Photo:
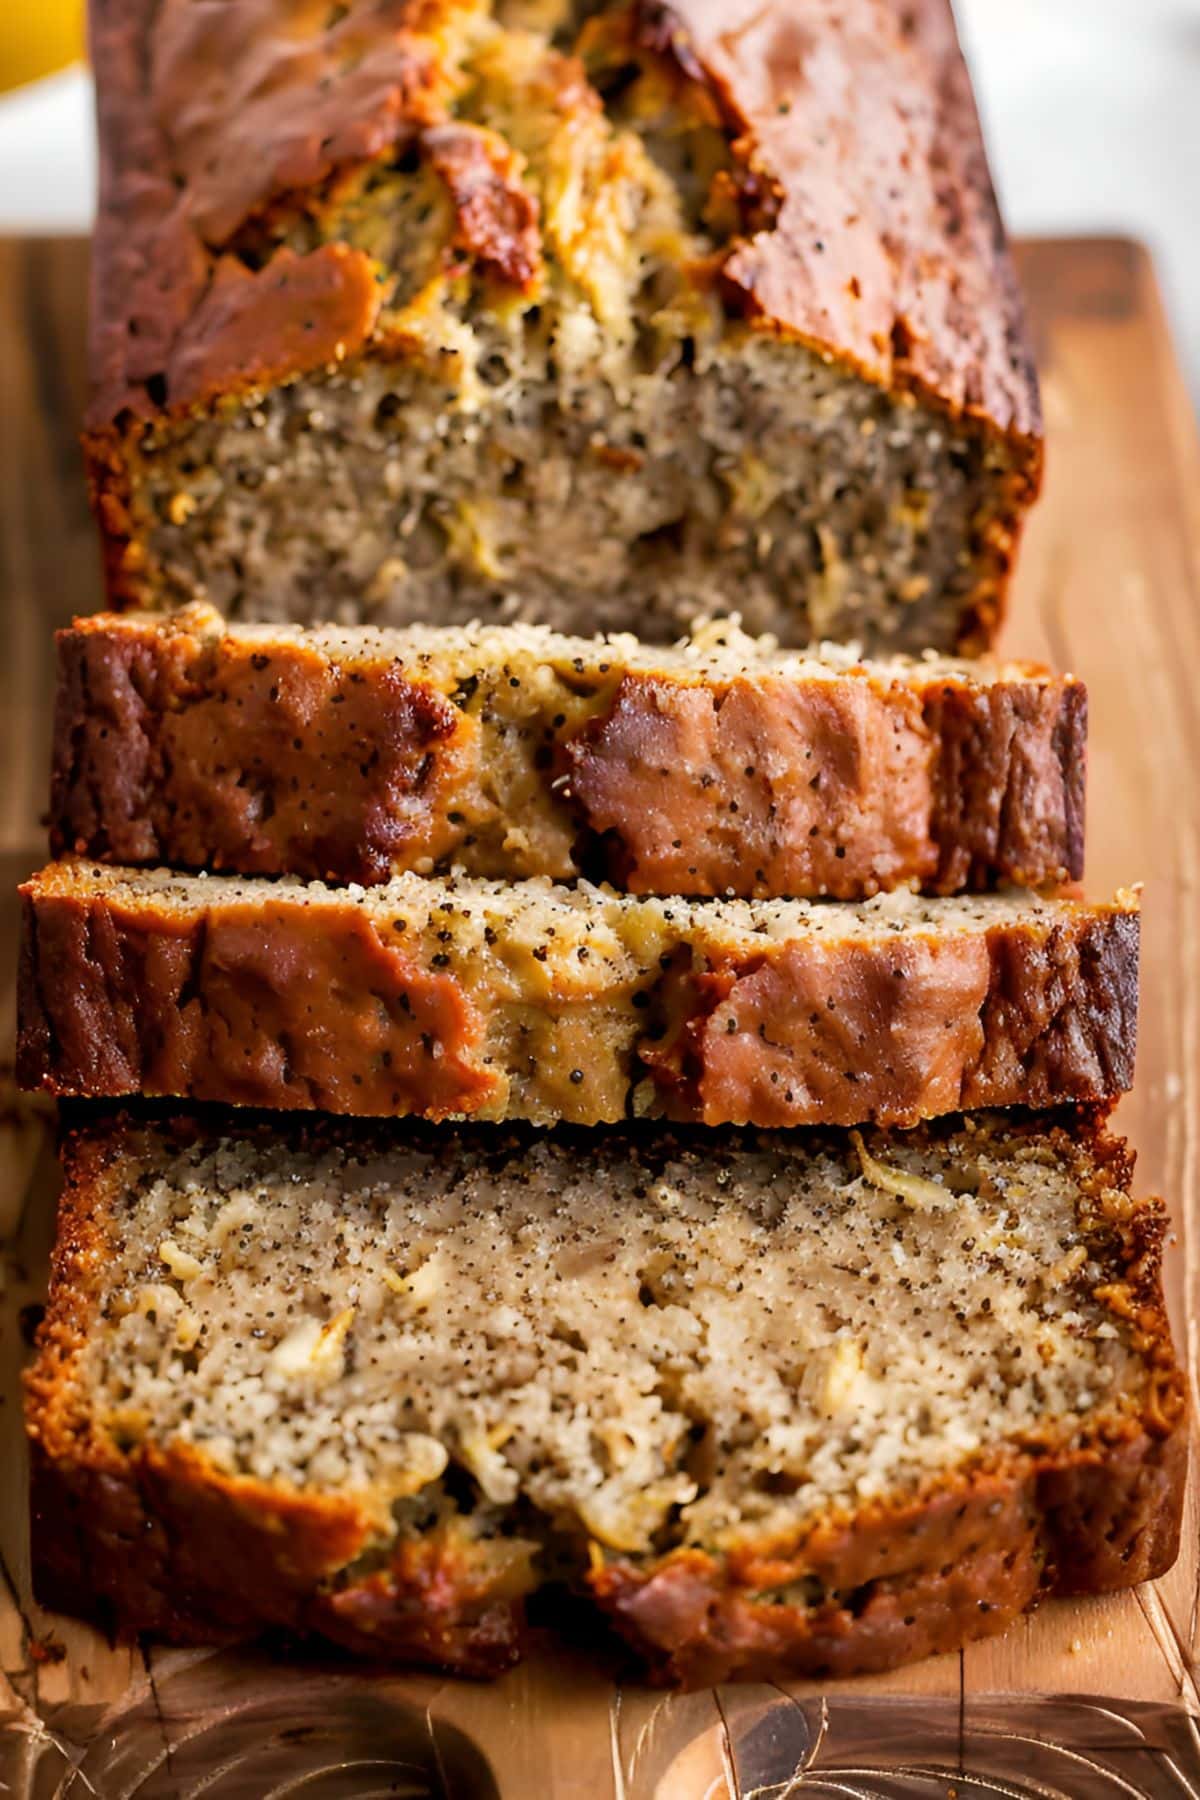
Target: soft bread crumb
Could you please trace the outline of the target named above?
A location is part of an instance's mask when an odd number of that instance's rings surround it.
[[[595,1135],[585,1139],[419,1131],[359,1138],[359,1152],[232,1140],[156,1154],[123,1213],[85,1355],[97,1416],[200,1450],[219,1468],[304,1491],[343,1487],[375,1496],[381,1514],[406,1495],[437,1505],[446,1479],[483,1515],[519,1506],[605,1551],[637,1555],[673,1542],[712,1547],[912,1485],[1012,1439],[1071,1438],[1094,1410],[1117,1403],[1143,1376],[1131,1345],[1125,1284],[1109,1281],[1112,1254],[1065,1147],[987,1116],[948,1133]],[[929,1186],[939,1202],[913,1209]]]

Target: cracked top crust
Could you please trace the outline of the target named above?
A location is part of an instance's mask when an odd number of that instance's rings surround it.
[[[452,223],[439,252],[447,272],[465,262],[495,287],[494,304],[536,303],[543,253],[538,200],[523,177],[524,157],[498,130],[455,117],[470,59],[483,43],[531,41],[508,8],[439,0],[93,0],[91,37],[100,105],[102,192],[95,247],[92,429],[130,413],[145,420],[342,361],[388,340],[389,273],[364,249],[336,237],[297,252],[278,242],[247,248],[261,224],[297,203],[328,220],[338,182],[406,152],[441,183]],[[715,119],[727,153],[701,202],[709,225],[724,202],[726,219],[684,278],[722,293],[730,311],[824,352],[885,388],[919,391],[953,413],[975,415],[1035,452],[1041,424],[1028,342],[948,0],[926,0],[899,10],[887,0],[801,0],[792,6],[685,0],[670,8],[641,1],[592,14],[575,40],[573,9],[553,5],[540,89],[551,117],[595,125],[603,104],[584,71],[598,42],[654,61],[679,116]],[[619,160],[623,130],[609,144]]]
[[[1040,434],[1036,381],[969,81],[948,1],[818,0],[763,6],[759,0],[679,0],[659,13],[670,42],[688,55],[734,120],[750,167],[761,170],[778,194],[774,224],[734,243],[723,268],[724,279],[758,318],[844,358],[881,386],[918,387],[956,411],[978,413],[1018,437]]]

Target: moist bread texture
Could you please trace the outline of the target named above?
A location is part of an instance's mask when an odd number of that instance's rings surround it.
[[[737,601],[749,627],[795,643],[828,636],[893,648],[979,649],[994,633],[1023,517],[1040,484],[1041,424],[1029,343],[949,0],[721,0],[593,4],[558,0],[357,0],[299,10],[282,0],[91,0],[102,166],[92,317],[93,394],[86,441],[114,603],[211,602],[234,615],[296,619],[533,619],[565,629],[632,629],[659,641]]]
[[[907,884],[943,893],[1013,882],[1039,887],[1082,876],[1087,702],[1083,684],[1032,665],[899,658],[863,663],[847,648],[790,653],[715,621],[680,647],[650,649],[631,637],[574,638],[532,626],[393,629],[233,625],[197,606],[175,616],[98,615],[61,632],[51,812],[52,848],[113,861],[375,883],[405,869],[507,878],[591,876],[637,893],[856,898]]]
[[[110,1627],[192,1641],[274,1625],[323,1633],[358,1652],[489,1674],[517,1655],[525,1594],[556,1579],[586,1589],[659,1679],[695,1683],[879,1670],[998,1631],[1044,1594],[1101,1592],[1162,1574],[1176,1555],[1185,1464],[1184,1381],[1173,1360],[1158,1278],[1163,1206],[1130,1198],[1131,1157],[1084,1113],[1069,1120],[992,1114],[904,1133],[685,1133],[639,1128],[577,1136],[481,1127],[442,1129],[97,1120],[70,1135],[50,1301],[28,1387],[38,1591],[47,1604],[98,1613]]]
[[[144,1094],[367,1115],[477,1116],[594,1124],[652,1112],[709,1124],[902,1123],[971,1107],[1104,1099],[1130,1086],[1135,1055],[1139,918],[1134,893],[1100,904],[1015,893],[925,900],[903,891],[856,904],[795,901],[694,901],[622,896],[605,889],[403,875],[373,889],[129,870],[67,860],[51,864],[25,884],[18,1059],[21,1080],[64,1096]]]

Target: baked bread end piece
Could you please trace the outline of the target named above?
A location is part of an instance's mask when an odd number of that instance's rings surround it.
[[[88,461],[115,605],[209,600],[237,617],[448,622],[523,617],[566,629],[632,629],[661,642],[737,600],[748,627],[799,644],[822,635],[883,648],[978,650],[994,636],[1026,512],[1041,485],[1042,429],[1030,342],[949,2],[696,0],[382,7],[366,0],[296,14],[281,49],[272,7],[204,6],[163,22],[153,0],[106,0],[92,9],[103,172],[95,247]]]

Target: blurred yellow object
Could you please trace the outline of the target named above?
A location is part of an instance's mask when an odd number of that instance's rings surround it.
[[[0,0],[0,90],[11,88],[39,78],[67,65],[82,55],[84,42],[84,0]]]

